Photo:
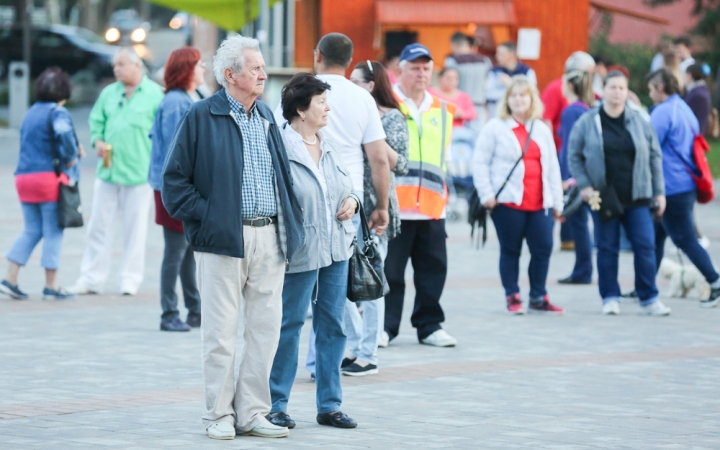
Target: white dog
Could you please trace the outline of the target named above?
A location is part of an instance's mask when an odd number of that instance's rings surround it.
[[[701,300],[709,298],[711,289],[709,284],[696,267],[689,262],[682,265],[677,263],[666,257],[662,259],[659,270],[659,275],[663,278],[670,280],[670,290],[668,294],[670,297],[687,298],[691,292]]]

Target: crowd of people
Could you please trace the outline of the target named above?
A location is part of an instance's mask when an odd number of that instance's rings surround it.
[[[619,315],[618,256],[623,232],[634,252],[635,292],[642,315],[663,316],[672,311],[659,300],[656,279],[667,236],[703,274],[711,289],[702,306],[713,307],[720,303],[720,276],[698,239],[692,211],[697,198],[692,147],[710,120],[704,65],[691,61],[679,78],[667,59],[646,78],[654,107],[648,116],[628,90],[628,71],[579,50],[568,57],[563,74],[540,94],[533,69],[518,59],[514,42],[499,44],[495,64],[473,49],[471,38],[456,32],[436,86],[431,86],[436,61],[428,48],[418,43],[404,47],[393,71],[376,61],[361,61],[351,68],[354,44],[347,36],[335,32],[321,37],[313,53],[314,73],[298,73],[282,88],[281,101],[274,110],[260,100],[267,76],[258,40],[237,35],[224,39],[215,56],[211,72],[221,89],[206,98],[201,92],[206,68],[196,48],[175,49],[166,62],[163,88],[144,75],[141,58],[130,48],[121,48],[112,61],[117,82],[105,87],[89,115],[91,142],[99,158],[80,276],[74,286],[62,289],[56,281],[63,230],[58,224],[58,185],[79,182],[78,161],[85,155],[63,103],[70,97],[70,79],[58,69],[48,69],[37,79],[37,99],[22,123],[20,156],[15,179],[26,227],[6,255],[9,263],[0,291],[18,300],[29,297],[19,288],[18,273],[40,240],[45,239],[41,264],[47,270],[43,297],[60,300],[103,292],[109,275],[116,216],[122,216],[123,256],[117,284],[122,295],[136,295],[143,279],[147,228],[153,198],[156,224],[162,226],[165,247],[160,278],[161,331],[182,332],[201,327],[206,411],[201,418],[210,439],[233,439],[238,433],[271,438],[286,437],[295,424],[287,409],[298,366],[301,330],[309,312],[313,318],[306,366],[315,382],[318,424],[353,429],[358,423],[342,411],[342,376],[365,376],[379,373],[378,348],[389,346],[401,331],[407,261],[412,263],[415,294],[411,323],[421,344],[452,348],[458,341],[442,327],[445,317],[441,302],[448,266],[445,220],[452,181],[448,166],[457,136],[472,143],[471,184],[494,223],[500,246],[499,271],[507,313],[562,315],[565,309],[551,302],[547,287],[555,221],[563,223],[562,237],[577,254],[574,269],[560,284],[590,284],[593,272],[593,246],[597,247],[598,283],[603,315]],[[352,259],[361,256],[369,238],[383,261],[384,297],[360,303],[347,299]],[[530,250],[528,302],[525,308],[518,283],[523,240]],[[186,311],[185,321],[180,317],[176,284],[179,277]],[[583,203],[568,212],[567,197],[574,188]],[[242,355],[236,349],[238,322],[244,322]]]

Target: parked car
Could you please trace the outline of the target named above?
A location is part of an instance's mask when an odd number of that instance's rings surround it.
[[[117,48],[106,44],[101,38],[89,30],[80,27],[60,25],[34,26],[30,37],[32,42],[31,49],[31,77],[38,77],[47,67],[56,66],[72,75],[85,71],[95,80],[113,77],[112,58]],[[23,41],[22,28],[9,26],[0,28],[0,79],[6,79],[10,61],[23,61]]]
[[[134,44],[139,44],[144,42],[150,29],[150,24],[143,21],[135,10],[129,9],[115,11],[111,16],[107,30],[105,33],[105,38],[109,43]]]

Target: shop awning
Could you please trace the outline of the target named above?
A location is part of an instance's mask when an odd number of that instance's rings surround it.
[[[195,15],[216,25],[228,31],[239,31],[246,24],[253,21],[259,16],[260,8],[260,0],[149,0],[150,2]],[[278,0],[268,0],[269,6],[272,7]]]
[[[473,2],[461,1],[386,1],[377,1],[376,16],[377,22],[383,24],[411,24],[434,25],[460,25],[465,24],[488,25],[515,25],[515,14],[513,4],[511,0],[479,1]]]
[[[598,0],[591,0],[590,5],[600,12],[617,14],[645,21],[663,25],[669,25],[671,22],[666,19],[639,11],[632,10],[627,8],[618,6],[606,1]]]

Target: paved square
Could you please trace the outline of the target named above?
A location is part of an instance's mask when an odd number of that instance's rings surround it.
[[[567,310],[565,317],[507,317],[497,269],[498,247],[493,231],[486,247],[478,251],[469,239],[469,227],[463,223],[448,224],[449,276],[443,299],[446,316],[445,328],[459,340],[458,348],[440,349],[419,345],[406,317],[400,335],[389,348],[380,350],[380,375],[361,378],[344,377],[344,411],[360,422],[357,430],[335,430],[315,424],[314,387],[303,367],[307,337],[304,329],[301,364],[288,411],[299,424],[285,440],[239,437],[233,441],[212,441],[206,437],[200,421],[203,405],[199,331],[177,334],[160,332],[159,277],[163,243],[160,227],[150,224],[145,280],[137,297],[120,297],[115,281],[121,248],[116,238],[116,255],[105,295],[83,297],[67,302],[41,301],[43,272],[39,265],[39,247],[21,275],[21,286],[31,294],[30,301],[18,302],[0,296],[0,449],[143,448],[299,448],[352,449],[514,448],[573,449],[577,448],[652,449],[720,448],[720,309],[702,310],[695,300],[662,298],[673,310],[671,317],[655,318],[637,316],[637,305],[624,303],[620,317],[601,317],[597,286],[558,286],[556,280],[569,274],[574,257],[571,253],[555,251],[548,285],[552,300]],[[0,250],[5,253],[23,226],[12,175],[17,153],[17,135],[0,131]],[[77,279],[84,243],[84,230],[66,231],[59,281],[67,287]],[[720,262],[720,204],[697,207],[699,226],[712,242],[711,255]],[[94,156],[84,163],[82,186],[84,205],[91,205]],[[628,290],[632,284],[632,255],[621,255],[621,284]],[[80,138],[87,142],[86,110],[74,111]],[[410,314],[413,291],[409,289],[405,311]],[[527,297],[527,277],[522,277],[523,296]],[[527,253],[522,260],[523,273],[528,264]]]

